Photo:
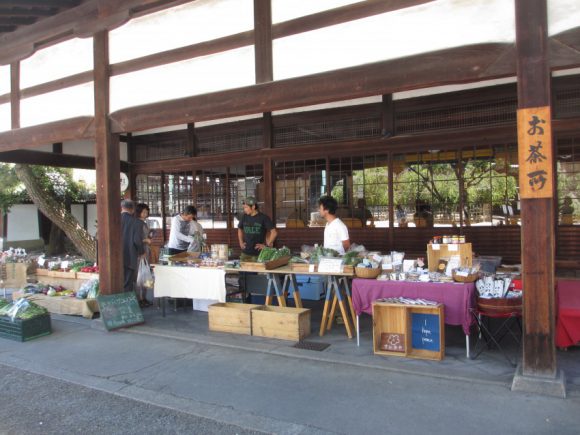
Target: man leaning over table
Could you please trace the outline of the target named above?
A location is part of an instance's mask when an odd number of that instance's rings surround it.
[[[334,198],[330,196],[324,196],[319,199],[319,214],[326,220],[326,224],[324,232],[324,248],[336,250],[335,251],[342,255],[349,249],[351,244],[349,237],[348,229],[344,223],[336,215],[338,204]]]

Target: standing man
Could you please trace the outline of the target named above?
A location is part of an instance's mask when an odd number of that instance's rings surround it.
[[[167,246],[168,247],[169,255],[175,255],[187,251],[190,244],[194,241],[194,237],[192,237],[192,222],[197,215],[197,209],[193,206],[190,205],[185,207],[182,213],[178,214],[172,218],[169,239]]]
[[[122,220],[121,218],[122,230],[123,256],[124,280],[124,292],[130,292],[134,291],[134,286],[137,276],[139,257],[143,255],[145,251],[143,241],[143,223],[134,216],[135,206],[133,201],[126,199],[121,202]]]
[[[243,203],[243,209],[244,213],[238,225],[238,241],[244,255],[254,257],[259,255],[259,253],[265,246],[272,247],[277,236],[277,232],[271,219],[266,215],[259,211],[257,202],[254,197],[247,197]]]
[[[319,214],[326,220],[326,224],[324,234],[324,248],[332,249],[343,255],[350,247],[350,242],[348,230],[346,226],[336,215],[338,205],[336,200],[330,196],[324,196],[319,199]]]

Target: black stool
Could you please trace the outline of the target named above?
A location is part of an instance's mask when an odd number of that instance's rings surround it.
[[[476,359],[486,348],[491,349],[495,346],[512,366],[516,367],[518,361],[512,361],[499,343],[509,334],[519,345],[521,342],[520,338],[522,333],[521,316],[521,311],[503,312],[495,312],[485,311],[478,309],[471,309],[471,313],[474,318],[478,328],[479,334],[472,355],[471,359]],[[489,319],[504,319],[499,327],[494,332],[489,324]],[[519,331],[519,338],[514,331],[514,325]],[[484,319],[488,319],[487,326]]]

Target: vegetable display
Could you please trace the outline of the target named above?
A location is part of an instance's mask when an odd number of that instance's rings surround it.
[[[258,262],[263,263],[270,261],[276,260],[286,256],[291,256],[291,252],[289,248],[285,247],[279,249],[266,247],[261,250],[257,260]]]
[[[7,316],[12,318],[10,319],[18,319],[25,320],[47,314],[48,310],[45,308],[38,305],[23,298],[22,298],[14,302],[5,305],[0,308],[0,316]]]

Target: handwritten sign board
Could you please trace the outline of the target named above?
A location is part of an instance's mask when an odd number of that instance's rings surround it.
[[[318,272],[329,273],[343,273],[343,260],[339,258],[340,259],[328,258],[321,258],[318,267]]]
[[[99,295],[97,299],[102,319],[107,330],[112,330],[144,323],[144,318],[137,299],[135,293],[131,292],[111,295]]]
[[[553,198],[553,181],[554,177],[553,168],[552,146],[551,111],[549,106],[542,107],[519,109],[517,112],[519,176],[519,192],[521,198]]]
[[[439,317],[437,314],[433,314],[411,313],[412,337],[412,347],[415,349],[419,349],[437,352],[439,352],[441,347],[440,338]]]
[[[406,349],[405,335],[400,333],[381,333],[381,343],[380,348],[384,351],[396,352],[400,352],[404,353]]]

